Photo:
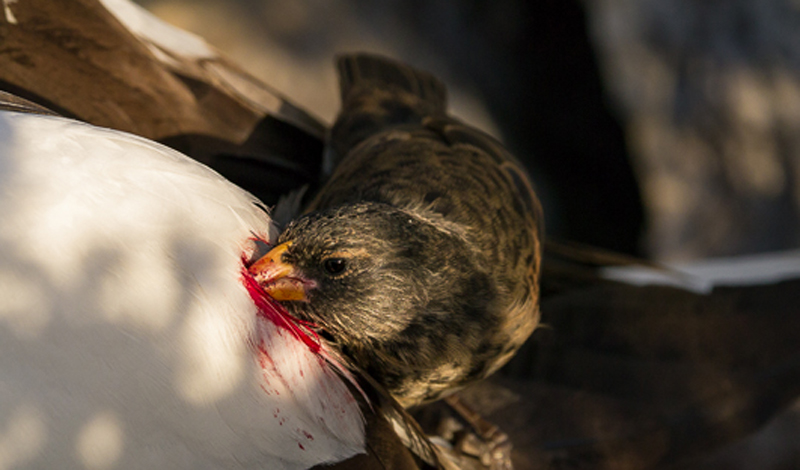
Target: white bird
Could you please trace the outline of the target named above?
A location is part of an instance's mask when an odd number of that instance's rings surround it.
[[[275,235],[268,216],[256,199],[204,166],[162,145],[125,133],[100,128],[59,117],[4,111],[0,113],[0,422],[0,469],[23,468],[60,469],[181,469],[244,468],[299,469],[342,460],[365,451],[364,423],[357,397],[330,352],[301,337],[307,331],[300,325],[295,333],[273,321],[256,304],[257,292],[248,292],[242,272],[243,261],[257,249],[257,238],[270,239]]]

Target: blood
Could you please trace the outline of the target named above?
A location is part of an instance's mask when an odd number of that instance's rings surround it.
[[[247,291],[257,308],[260,316],[270,321],[279,327],[288,331],[296,338],[304,342],[313,353],[318,353],[321,347],[319,335],[312,329],[316,327],[313,323],[301,320],[291,316],[285,308],[271,297],[255,279],[246,267],[247,262],[243,254],[242,259],[243,268],[241,274],[242,281]]]
[[[242,263],[241,278],[243,284],[258,310],[259,316],[286,330],[297,339],[303,341],[312,353],[321,354],[317,359],[332,366],[358,390],[370,407],[372,406],[368,397],[351,373],[337,361],[328,356],[325,351],[321,351],[321,341],[318,334],[314,330],[318,325],[294,317],[289,314],[285,307],[271,297],[248,270],[249,262],[244,252],[240,258]],[[258,345],[261,355],[259,359],[262,369],[267,369],[267,360],[274,370],[274,365],[262,342]],[[352,395],[346,394],[347,400],[352,403],[356,401]],[[264,239],[256,236],[252,241],[267,243]],[[280,395],[279,390],[272,390],[276,395]],[[300,377],[305,377],[302,369]]]
[[[305,447],[300,443],[298,443],[298,445],[301,450],[305,450]]]

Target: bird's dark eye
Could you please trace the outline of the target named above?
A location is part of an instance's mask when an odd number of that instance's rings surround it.
[[[326,272],[332,275],[340,274],[346,270],[347,264],[345,258],[329,258],[324,260],[323,265]]]

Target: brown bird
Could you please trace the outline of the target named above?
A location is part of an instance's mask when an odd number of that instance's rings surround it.
[[[0,91],[0,165],[3,181],[0,197],[0,276],[4,281],[0,287],[0,408],[9,412],[0,419],[3,428],[18,429],[36,445],[0,451],[0,460],[14,462],[16,468],[88,468],[101,463],[118,468],[218,469],[267,468],[271,469],[388,470],[453,469],[451,450],[433,446],[399,404],[368,376],[347,372],[336,352],[317,342],[247,275],[246,265],[277,232],[258,200],[208,168],[162,145],[133,135],[68,119],[19,97]],[[62,435],[66,439],[41,439],[42,435]]]
[[[289,224],[278,239],[278,245],[251,267],[251,272],[274,298],[285,303],[292,314],[317,326],[322,338],[334,343],[358,366],[382,383],[405,406],[431,401],[494,372],[511,358],[539,322],[538,285],[543,218],[540,205],[527,175],[515,158],[496,139],[447,115],[445,86],[432,75],[382,57],[354,54],[338,59],[343,107],[331,132],[332,175],[310,204],[306,213]]]

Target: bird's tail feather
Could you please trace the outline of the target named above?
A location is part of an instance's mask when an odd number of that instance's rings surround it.
[[[376,55],[366,54],[352,54],[338,57],[337,61],[342,102],[346,103],[351,98],[352,94],[365,86],[380,89],[391,89],[404,92],[417,98],[429,108],[439,113],[444,113],[447,105],[447,96],[446,89],[443,83],[433,75],[388,58]]]
[[[358,144],[373,135],[402,125],[421,125],[428,117],[442,117],[446,115],[447,98],[445,85],[433,75],[388,58],[366,54],[355,54],[337,57],[342,103],[342,108],[331,131],[330,146],[332,160],[330,166],[335,167],[339,160]]]

